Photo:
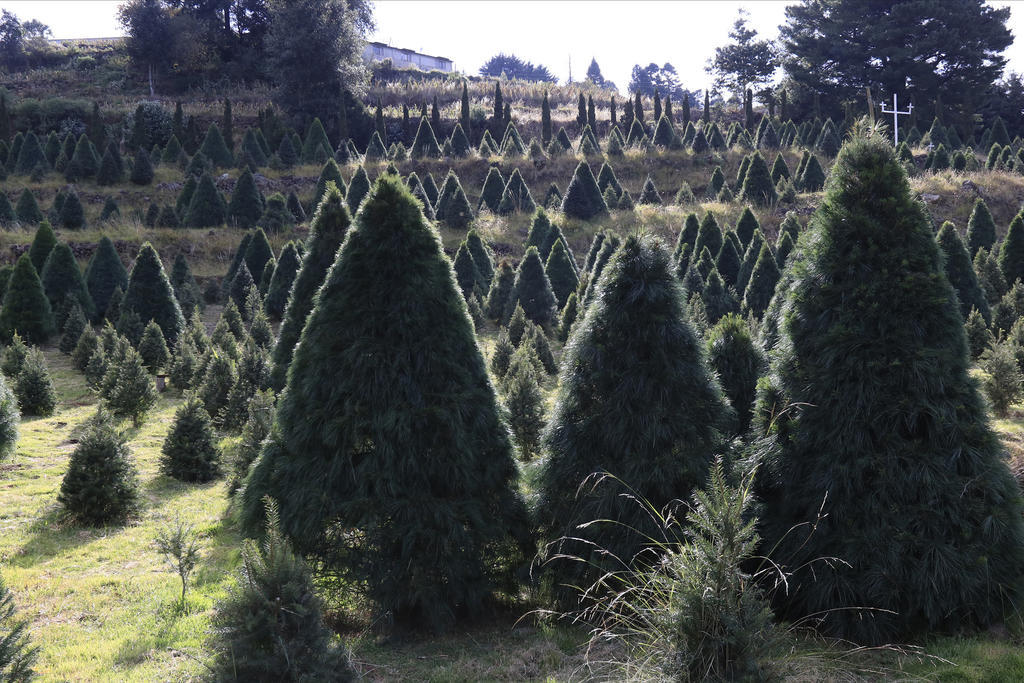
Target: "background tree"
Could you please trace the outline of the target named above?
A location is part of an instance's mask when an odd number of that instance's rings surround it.
[[[342,96],[347,92],[357,96],[363,93],[366,70],[362,57],[363,41],[358,14],[347,8],[344,0],[272,0],[269,5],[270,24],[266,39],[267,69],[276,86],[275,101],[290,117],[295,126],[302,130],[316,116],[336,126],[338,107],[345,106],[349,125],[353,124],[352,116],[348,114],[347,98]]]
[[[491,58],[481,66],[478,73],[482,76],[499,77],[503,75],[510,79],[515,79],[539,82],[557,82],[557,78],[552,74],[548,68],[542,65],[535,65],[530,62],[522,60],[514,55],[508,55],[500,53]]]
[[[732,43],[715,49],[715,55],[709,62],[707,71],[713,75],[715,88],[724,89],[739,100],[746,89],[758,90],[770,81],[777,68],[777,51],[773,42],[766,40],[757,40],[757,31],[747,26],[748,12],[741,8],[729,34]]]
[[[934,102],[935,93],[942,92],[945,107],[958,112],[971,113],[1003,70],[1007,58],[1001,53],[1013,42],[1007,24],[1010,8],[997,8],[978,0],[951,0],[947,2],[917,2],[910,0],[896,2],[841,0],[826,2],[805,0],[786,7],[787,22],[780,27],[780,39],[785,52],[783,66],[793,86],[794,101],[800,98],[803,112],[810,113],[812,94],[823,104],[829,115],[842,116],[840,102],[862,96],[866,86],[876,93],[904,92],[919,103]]]

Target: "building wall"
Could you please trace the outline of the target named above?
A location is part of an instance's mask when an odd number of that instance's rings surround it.
[[[367,44],[364,53],[364,58],[368,61],[379,61],[390,58],[397,68],[412,66],[424,70],[438,70],[448,72],[452,71],[452,61],[388,46],[383,46],[371,44]]]

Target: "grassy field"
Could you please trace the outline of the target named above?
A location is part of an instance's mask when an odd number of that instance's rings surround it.
[[[122,681],[193,680],[205,676],[210,655],[206,647],[214,604],[225,592],[239,561],[239,536],[231,519],[223,481],[201,486],[181,484],[157,473],[160,447],[181,398],[173,392],[164,393],[141,427],[128,429],[129,443],[139,471],[144,501],[143,513],[126,526],[92,529],[73,527],[63,522],[56,498],[74,443],[76,427],[94,411],[97,400],[67,358],[51,348],[45,353],[61,402],[53,418],[24,418],[16,456],[0,466],[0,569],[14,592],[21,615],[31,620],[31,636],[41,650],[37,670],[43,681]],[[351,647],[357,669],[369,681],[553,681],[621,679],[623,672],[612,663],[621,653],[605,644],[590,645],[586,628],[534,617],[528,597],[522,603],[479,623],[464,625],[441,638],[416,634],[384,635],[361,614],[333,609],[328,615]],[[855,651],[808,637],[794,638],[780,655],[789,680],[895,680],[1008,681],[1024,679],[1024,654],[1018,639],[998,630],[978,637],[936,639],[909,653],[892,650]],[[154,549],[153,540],[160,527],[179,517],[194,525],[202,538],[202,558],[184,606],[179,603],[180,581]],[[1024,462],[1024,412],[1019,407],[1009,418],[995,422],[1016,465]],[[492,346],[494,330],[485,330],[480,342],[485,351]],[[216,308],[206,313],[208,326],[216,321]],[[550,393],[555,382],[551,378],[544,387]]]

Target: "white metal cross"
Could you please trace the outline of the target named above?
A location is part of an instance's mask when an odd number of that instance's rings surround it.
[[[907,111],[899,111],[898,104],[897,94],[893,93],[893,101],[891,109],[887,109],[884,102],[880,103],[881,107],[882,113],[893,115],[894,147],[898,147],[899,143],[898,134],[898,115],[911,115],[913,108],[913,103],[910,104]]]

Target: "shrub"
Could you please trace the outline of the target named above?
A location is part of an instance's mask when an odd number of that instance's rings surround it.
[[[510,571],[531,544],[525,505],[514,488],[515,466],[507,433],[502,429],[493,389],[439,237],[399,179],[384,174],[366,200],[315,301],[288,373],[288,386],[279,401],[274,430],[250,473],[242,494],[243,524],[252,531],[262,516],[263,494],[289,502],[281,511],[281,528],[302,554],[312,555],[332,569],[365,583],[371,600],[398,620],[437,628],[450,624],[460,613],[478,610],[493,587],[510,585]],[[365,409],[322,411],[356,390]],[[358,557],[344,547],[350,542],[330,532],[335,528],[359,529]],[[424,402],[404,400],[408,387],[416,387]],[[422,481],[444,482],[444,491],[423,489]],[[390,480],[392,491],[384,492],[374,482]],[[393,417],[385,423],[376,418],[383,410]],[[384,457],[384,452],[399,454],[399,460]],[[436,539],[451,539],[439,547]]]
[[[344,647],[340,645],[324,622],[321,603],[309,570],[302,559],[292,551],[282,532],[276,505],[269,498],[265,501],[267,521],[261,547],[252,539],[245,540],[241,548],[242,564],[237,580],[224,599],[217,603],[213,620],[215,628],[214,649],[218,653],[214,668],[218,679],[297,681],[303,680],[352,681],[356,679]]]
[[[15,618],[15,606],[11,592],[0,575],[0,676],[12,683],[18,683],[31,680],[35,674],[32,668],[38,656],[38,648],[31,647],[27,631],[28,621]]]
[[[67,515],[78,524],[98,526],[124,520],[138,510],[140,497],[136,470],[131,460],[131,454],[124,438],[117,431],[110,417],[101,407],[93,417],[88,420],[70,459],[58,496],[58,501]]]
[[[42,352],[35,347],[28,351],[15,382],[15,394],[22,414],[46,417],[51,416],[55,411],[57,403],[56,391],[53,384]]]
[[[763,435],[758,491],[765,504],[762,528],[771,556],[794,568],[786,597],[779,596],[780,617],[794,619],[813,613],[823,632],[866,643],[886,642],[936,630],[991,623],[1014,601],[1024,555],[1024,536],[1018,487],[1001,459],[1003,448],[988,424],[984,403],[968,373],[968,354],[962,319],[951,285],[941,274],[942,263],[925,208],[913,197],[905,172],[887,142],[876,138],[848,141],[836,161],[822,204],[811,223],[816,237],[787,271],[792,277],[768,381],[760,389],[757,427]],[[806,564],[823,556],[842,559],[827,570]],[[793,533],[795,524],[815,523],[814,534]],[[877,274],[868,280],[846,277],[854,269]],[[770,414],[772,406],[800,408]],[[971,458],[950,458],[953,453],[969,453]]]
[[[50,304],[44,292],[42,284],[30,259],[30,254],[23,254],[18,260],[7,286],[0,311],[0,332],[4,339],[11,339],[16,331],[29,343],[44,343],[55,333],[55,322]]]
[[[184,482],[204,483],[217,477],[220,473],[220,453],[215,443],[215,436],[211,419],[202,401],[192,393],[177,410],[172,425],[162,446],[159,464],[161,473]]]
[[[563,361],[554,410],[542,439],[550,458],[541,466],[538,517],[544,537],[552,543],[546,568],[547,584],[563,607],[579,598],[569,586],[589,586],[616,560],[629,564],[653,530],[653,519],[628,501],[623,492],[648,500],[657,510],[701,484],[715,455],[724,445],[723,431],[731,429],[733,418],[686,315],[680,289],[671,271],[669,255],[653,240],[629,237],[608,265],[596,295],[574,333]],[[614,520],[607,525],[587,525],[594,520]],[[563,555],[580,557],[583,561],[566,561]]]
[[[986,372],[982,385],[995,413],[1003,418],[1008,414],[1010,406],[1019,400],[1024,390],[1024,377],[1017,363],[1014,345],[1007,339],[989,347],[980,357],[982,371]]]

